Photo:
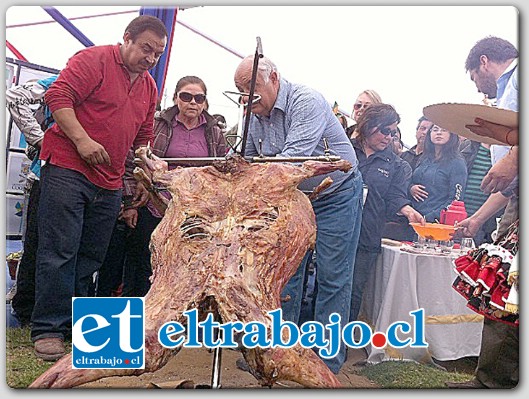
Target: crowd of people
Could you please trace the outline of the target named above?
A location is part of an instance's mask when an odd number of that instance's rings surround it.
[[[17,274],[17,291],[11,304],[21,324],[30,325],[36,356],[53,362],[64,355],[64,341],[71,335],[71,298],[75,296],[145,296],[149,291],[151,274],[149,240],[164,214],[148,200],[148,191],[132,177],[134,150],[147,145],[160,158],[221,157],[233,152],[226,139],[227,125],[222,115],[209,115],[206,83],[197,76],[183,76],[176,85],[171,108],[156,111],[158,91],[148,72],[163,54],[168,38],[164,23],[153,17],[139,16],[126,27],[122,44],[91,47],[74,55],[63,70],[49,82],[36,81],[7,90],[8,109],[29,143],[40,151],[34,165],[42,163],[39,179],[33,181],[23,255]],[[502,217],[501,231],[517,219],[517,130],[497,139],[510,147],[503,148],[465,139],[420,115],[416,131],[416,144],[404,151],[398,111],[373,90],[365,90],[357,96],[352,113],[353,124],[349,126],[337,117],[323,95],[308,87],[288,81],[269,58],[263,57],[258,60],[254,94],[260,99],[246,106],[251,110],[245,156],[315,157],[331,153],[350,162],[353,167],[346,173],[338,171],[303,181],[298,188],[309,195],[326,177],[332,177],[332,184],[311,199],[317,226],[316,243],[282,291],[284,319],[300,324],[309,263],[316,265],[315,288],[309,319],[327,324],[332,313],[340,315],[342,325],[358,319],[363,290],[381,250],[382,237],[413,242],[415,233],[408,223],[438,222],[442,211],[455,200],[464,200],[469,217],[459,223],[461,233],[474,239],[477,245],[492,241],[497,217]],[[517,50],[507,41],[489,36],[476,44],[468,56],[466,68],[479,91],[496,100],[497,106],[518,111]],[[499,350],[506,339],[511,348],[517,348],[517,330],[485,321],[482,349],[474,386],[505,387],[517,384],[517,356]],[[244,104],[248,104],[253,72],[254,56],[245,57],[234,72],[234,82]],[[43,101],[53,114],[54,124],[44,127],[35,123],[31,105]],[[343,344],[337,356],[323,360],[334,374],[339,372],[348,355]],[[502,136],[504,131],[484,120],[470,128],[477,133]],[[500,379],[498,370],[505,370]]]

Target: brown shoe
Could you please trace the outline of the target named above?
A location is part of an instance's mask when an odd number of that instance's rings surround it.
[[[59,359],[65,355],[65,350],[64,343],[62,338],[53,337],[51,338],[43,338],[35,341],[34,346],[34,351],[36,356],[46,361],[55,361]]]
[[[462,382],[445,382],[445,384],[448,388],[455,389],[487,389],[487,386],[486,386],[476,379],[473,379],[468,381]]]

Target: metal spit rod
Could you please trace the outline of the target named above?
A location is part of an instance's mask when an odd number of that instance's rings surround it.
[[[257,42],[252,71],[252,75],[250,85],[249,98],[249,102],[252,102],[254,94],[257,76],[258,67],[259,59],[263,57],[262,43],[260,37],[256,37]],[[245,156],[246,145],[247,141],[251,112],[251,107],[247,107],[247,111],[245,116],[243,133],[242,134],[242,139],[240,152],[241,156]]]
[[[304,157],[271,157],[263,156],[245,157],[244,159],[250,162],[254,163],[277,162],[295,162],[293,163],[309,161],[330,162],[335,162],[341,160],[342,157],[330,155],[320,155],[322,156]],[[206,157],[202,158],[159,158],[162,160],[171,164],[179,164],[189,166],[204,166],[213,164],[215,162],[222,162],[228,159],[225,157]]]
[[[221,389],[221,369],[222,351],[222,347],[215,347],[213,355],[212,375],[211,382],[211,389]],[[222,341],[222,332],[218,328],[216,335]]]

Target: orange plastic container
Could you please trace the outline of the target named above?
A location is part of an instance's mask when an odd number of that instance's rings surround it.
[[[427,223],[423,226],[419,223],[410,223],[410,224],[418,235],[426,239],[430,239],[442,241],[447,241],[452,239],[451,236],[455,231],[455,227],[449,225],[434,223]]]

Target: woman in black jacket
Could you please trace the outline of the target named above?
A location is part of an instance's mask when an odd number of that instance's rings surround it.
[[[360,237],[354,265],[354,271],[350,321],[356,320],[360,309],[362,296],[365,285],[381,250],[381,242],[382,232],[388,215],[402,214],[411,222],[421,223],[423,219],[421,215],[411,207],[407,194],[407,189],[411,176],[411,167],[393,152],[391,144],[393,138],[397,133],[397,127],[400,122],[400,117],[394,108],[387,104],[374,104],[367,108],[359,119],[357,129],[359,134],[352,142],[359,162],[359,166],[364,182],[367,186],[368,192],[363,211]]]

